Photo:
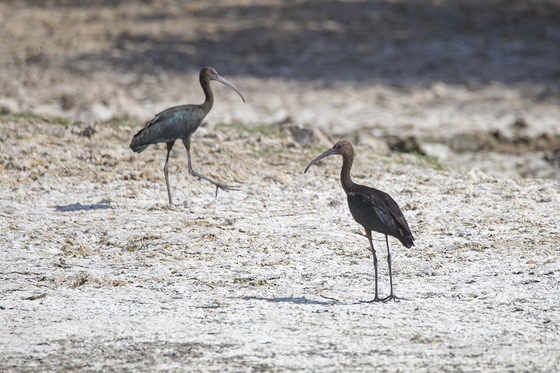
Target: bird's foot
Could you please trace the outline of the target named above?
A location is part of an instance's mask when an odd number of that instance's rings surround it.
[[[385,303],[391,300],[395,301],[406,300],[408,300],[404,298],[398,297],[393,293],[390,294],[390,295],[386,297],[381,299],[381,301]]]
[[[189,171],[193,176],[198,177],[198,178],[209,182],[215,185],[216,187],[216,197],[217,195],[218,188],[223,190],[230,191],[239,189],[239,187],[237,186],[232,186],[224,184],[221,183],[207,177],[191,169]]]
[[[232,186],[215,182],[217,183],[213,183],[216,185],[216,190],[218,190],[218,188],[223,190],[230,191],[239,190],[240,187],[238,186]]]
[[[217,198],[218,190],[220,189],[228,191],[232,191],[239,190],[239,187],[237,186],[232,186],[224,184],[219,183],[217,182],[213,182],[213,183],[216,187],[215,195]]]

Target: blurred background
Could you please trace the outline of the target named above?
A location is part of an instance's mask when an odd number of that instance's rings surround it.
[[[317,127],[335,140],[342,137],[371,145],[375,151],[413,151],[456,167],[472,165],[497,176],[560,178],[560,0],[388,0],[384,1],[262,0],[187,1],[169,0],[5,0],[0,3],[0,109],[4,114],[27,112],[64,118],[72,123],[101,123],[125,117],[144,121],[171,105],[203,102],[203,95],[197,80],[202,66],[213,66],[247,97],[247,105],[226,89],[215,88],[216,104],[208,118],[209,124],[221,122],[248,125],[292,125]]]

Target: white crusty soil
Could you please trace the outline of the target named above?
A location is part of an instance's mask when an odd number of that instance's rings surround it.
[[[495,179],[475,169],[465,172],[435,170],[429,162],[411,155],[381,155],[359,145],[353,174],[356,181],[390,192],[403,209],[416,238],[416,246],[408,250],[391,238],[395,292],[403,301],[373,304],[362,302],[373,299],[373,267],[367,241],[360,227],[351,219],[338,178],[340,159],[332,157],[303,173],[304,165],[325,148],[303,148],[274,131],[258,133],[234,127],[201,128],[193,144],[194,165],[200,172],[240,187],[238,191],[214,193],[214,187],[187,174],[185,149],[177,147],[170,162],[172,192],[178,206],[168,206],[162,168],[166,150],[160,145],[137,155],[127,148],[133,129],[102,124],[90,139],[77,133],[80,128],[45,122],[39,119],[2,118],[0,130],[8,138],[3,142],[0,210],[1,280],[0,367],[3,371],[86,370],[107,371],[346,371],[366,370],[427,372],[432,371],[558,371],[560,344],[558,244],[560,235],[558,181]],[[389,293],[384,237],[377,234],[374,241],[380,258],[380,296]]]
[[[545,149],[535,153],[453,153],[445,139],[464,133],[553,138],[560,133],[560,5],[558,0],[393,0],[389,1],[241,0],[0,1],[0,372],[90,371],[137,372],[377,371],[382,372],[560,372],[560,190],[558,165],[543,159]],[[338,177],[341,161],[332,156],[302,174],[307,163],[342,137],[356,142],[355,181],[385,190],[400,204],[417,240],[410,250],[391,238],[395,291],[403,301],[375,304],[364,302],[373,299],[373,266],[366,236],[350,216]],[[225,87],[214,83],[216,104],[192,140],[195,170],[240,189],[215,195],[213,186],[188,175],[186,151],[177,143],[169,167],[174,206],[168,206],[163,171],[165,145],[154,146],[137,155],[127,147],[134,133],[156,113],[172,105],[203,102],[197,79],[199,69],[211,64],[244,94],[247,104]],[[385,140],[390,136],[424,138],[423,149],[440,159],[389,152]],[[291,136],[287,126],[314,126],[332,138],[303,145]],[[380,261],[380,293],[385,297],[389,289],[384,236],[373,236]]]

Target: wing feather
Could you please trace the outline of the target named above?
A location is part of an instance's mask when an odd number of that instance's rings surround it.
[[[197,105],[183,105],[167,109],[159,113],[141,130],[133,137],[130,146],[133,151],[140,152],[144,150],[151,144],[163,142],[168,142],[186,138],[194,133],[201,123],[204,117],[204,110]]]
[[[407,222],[398,204],[386,193],[373,188],[363,187],[363,190],[352,191],[347,194],[348,202],[351,212],[356,221],[366,228],[378,232],[396,237],[407,247],[413,246],[413,237]]]

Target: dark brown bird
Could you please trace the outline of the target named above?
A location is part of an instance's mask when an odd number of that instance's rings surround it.
[[[210,85],[210,81],[214,80],[224,84],[238,93],[245,103],[245,100],[241,93],[230,83],[220,76],[214,68],[210,67],[204,67],[200,72],[199,79],[206,98],[203,104],[199,105],[182,105],[169,108],[159,113],[141,130],[133,137],[130,147],[133,151],[139,153],[146,149],[149,145],[162,142],[167,143],[167,154],[164,171],[168,195],[169,203],[173,205],[170,189],[168,175],[168,163],[170,153],[176,140],[181,139],[187,151],[189,172],[193,175],[210,182],[216,185],[216,194],[219,187],[220,188],[227,191],[235,188],[221,183],[204,176],[193,170],[191,162],[190,147],[190,138],[200,125],[213,106],[214,98]]]
[[[393,289],[391,265],[391,257],[388,239],[389,235],[395,237],[407,248],[414,246],[413,237],[404,215],[396,202],[385,192],[365,186],[356,184],[352,181],[350,173],[354,157],[353,145],[348,141],[344,140],[337,143],[330,149],[326,151],[310,162],[304,173],[319,160],[331,155],[337,154],[342,156],[343,162],[341,173],[341,184],[346,194],[350,211],[355,220],[364,227],[368,239],[370,243],[370,249],[373,255],[375,278],[375,297],[372,301],[386,301],[399,298],[395,296]],[[376,253],[372,240],[371,231],[375,231],[385,235],[388,254],[388,264],[390,280],[390,295],[380,300],[378,294],[378,270]]]

